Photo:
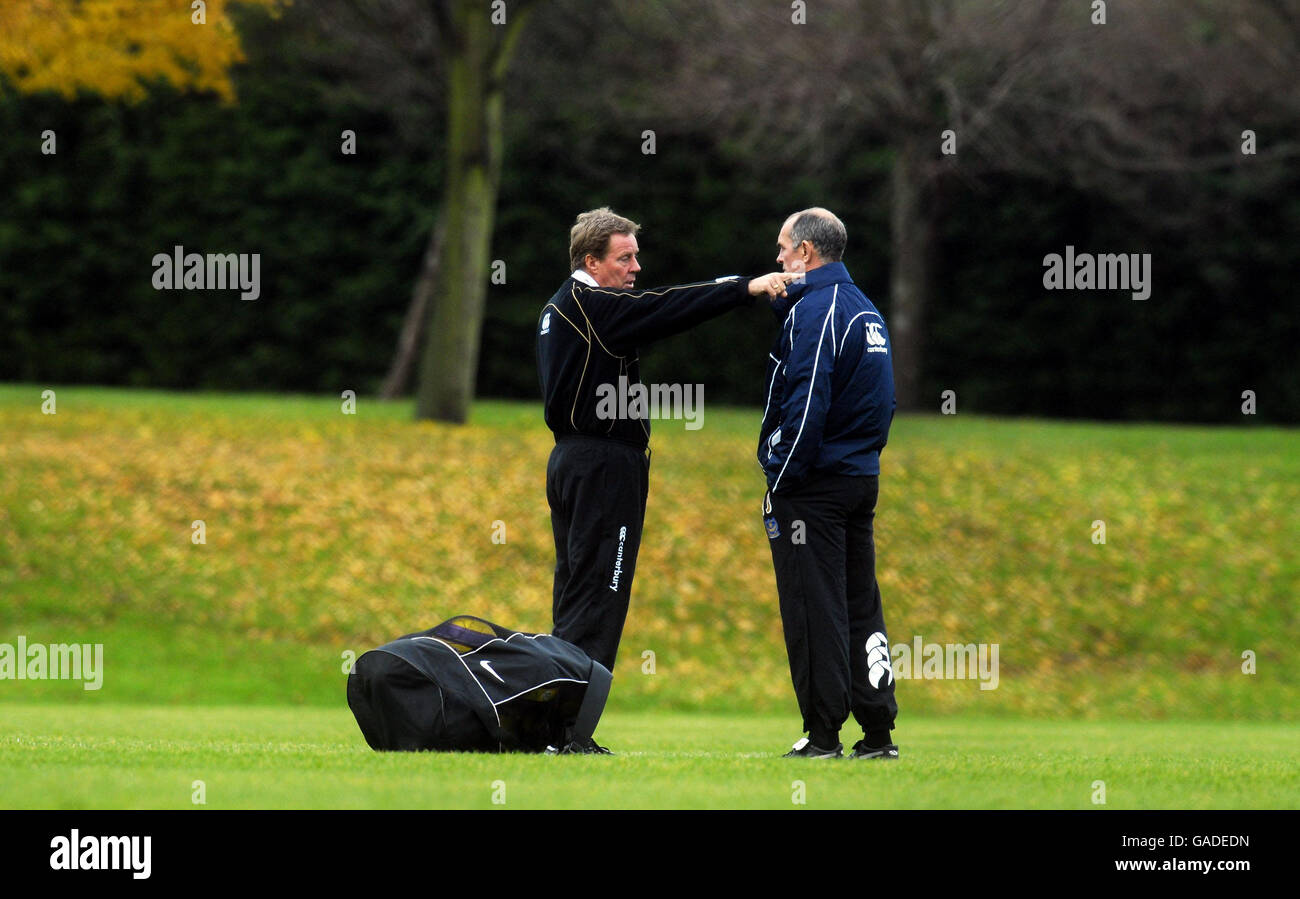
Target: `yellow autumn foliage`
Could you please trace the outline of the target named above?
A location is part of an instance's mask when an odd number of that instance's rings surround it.
[[[57,414],[44,414],[38,388],[0,385],[0,637],[46,629],[127,627],[220,635],[234,644],[289,643],[334,659],[466,612],[530,631],[550,629],[554,549],[544,472],[553,441],[535,404],[480,403],[469,426],[409,422],[408,407],[364,401],[356,415],[342,414],[337,399],[211,397],[59,387]],[[1294,667],[1285,663],[1297,637],[1294,599],[1300,578],[1300,482],[1294,433],[1133,427],[901,416],[891,434],[876,521],[878,572],[892,644],[998,644],[999,685],[986,691],[973,679],[899,679],[904,711],[1155,717],[1209,712],[1294,717]],[[700,432],[666,421],[656,427],[645,533],[616,671],[618,704],[791,710],[794,704],[768,544],[759,512],[764,483],[753,454],[758,411],[718,409]],[[1258,675],[1241,671],[1245,649],[1258,658]],[[1093,542],[1093,520],[1107,521],[1107,542]],[[1228,452],[1244,461],[1229,471],[1221,463]]]
[[[150,82],[162,80],[182,89],[212,92],[226,100],[234,99],[229,69],[243,59],[238,36],[230,15],[232,0],[210,0],[193,4],[187,0],[5,0],[0,5],[0,72],[21,92],[55,91],[70,100],[80,92],[92,92],[111,100],[141,101]],[[275,8],[279,0],[239,0],[245,5]]]

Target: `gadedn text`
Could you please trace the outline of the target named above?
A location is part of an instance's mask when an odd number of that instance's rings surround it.
[[[884,633],[876,632],[871,635],[866,643],[868,674],[872,686],[878,688],[888,685],[891,679],[978,679],[980,691],[996,689],[999,682],[999,644],[978,643],[954,644],[925,643],[920,635],[914,637],[912,643],[900,643],[888,646]]]
[[[19,635],[15,644],[0,643],[0,680],[81,680],[86,691],[100,690],[103,683],[103,644],[56,644],[28,643],[26,635]]]
[[[133,878],[139,880],[148,879],[151,874],[151,836],[105,836],[81,835],[78,829],[72,829],[69,836],[55,836],[51,841],[50,869],[58,871],[96,870],[105,871],[112,870],[131,871]]]
[[[157,290],[240,290],[240,300],[257,300],[260,295],[260,253],[186,253],[183,246],[177,244],[171,253],[157,253],[152,260],[154,271],[152,285]]]
[[[699,430],[703,423],[703,384],[652,384],[648,386],[639,382],[630,384],[627,376],[620,376],[617,384],[603,383],[596,386],[597,401],[596,416],[600,420],[683,419],[687,430]]]
[[[1129,290],[1133,300],[1145,300],[1151,295],[1151,254],[1076,253],[1073,245],[1067,245],[1064,254],[1050,253],[1044,257],[1043,288],[1050,290]]]

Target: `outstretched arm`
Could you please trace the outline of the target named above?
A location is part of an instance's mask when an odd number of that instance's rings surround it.
[[[583,311],[600,341],[611,352],[624,354],[632,349],[681,332],[734,308],[747,305],[753,296],[764,295],[774,298],[784,295],[786,284],[795,276],[787,273],[772,273],[747,281],[734,277],[707,282],[641,290],[628,290],[574,285],[574,299]]]

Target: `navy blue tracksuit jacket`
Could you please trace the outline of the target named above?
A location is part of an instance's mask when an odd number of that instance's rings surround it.
[[[807,273],[803,284],[791,284],[786,298],[774,311],[785,316],[782,331],[768,356],[766,404],[760,434],[758,457],[773,495],[791,490],[815,475],[879,475],[879,453],[885,445],[896,406],[888,329],[878,310],[854,284],[842,262],[825,264]]]

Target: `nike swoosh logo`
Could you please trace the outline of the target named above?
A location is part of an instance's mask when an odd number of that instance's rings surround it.
[[[504,679],[493,669],[491,663],[487,660],[480,660],[479,665],[501,683],[505,683]]]

